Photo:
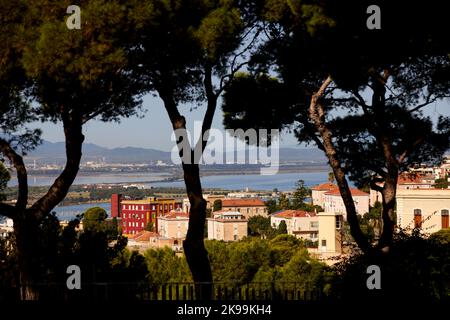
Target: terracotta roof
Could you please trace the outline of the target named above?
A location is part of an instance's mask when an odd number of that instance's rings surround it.
[[[352,188],[350,189],[352,196],[369,196],[369,194],[360,190],[355,188]],[[340,192],[339,189],[336,189],[329,191],[324,194],[326,195],[336,195],[340,196]]]
[[[158,237],[158,233],[144,230],[132,236],[130,236],[130,239],[141,242],[149,241],[150,239],[151,238]]]
[[[338,188],[337,185],[333,184],[334,183],[326,182],[328,183],[323,183],[313,187],[312,186],[311,190],[321,191],[324,191],[333,190]]]
[[[272,215],[276,217],[286,218],[301,217],[312,217],[316,216],[316,213],[312,212],[309,212],[301,210],[282,210],[274,213]]]
[[[163,216],[159,217],[159,218],[176,219],[177,217],[184,218],[189,218],[189,213],[184,212],[176,210],[172,210],[167,214]]]
[[[260,199],[252,199],[248,198],[250,199],[223,199],[222,202],[222,207],[240,207],[265,206],[264,202]]]
[[[410,175],[400,175],[398,179],[398,184],[431,184],[425,181],[423,180],[425,179],[430,179],[430,177],[425,177]]]

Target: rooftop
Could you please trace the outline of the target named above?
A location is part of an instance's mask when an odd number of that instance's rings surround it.
[[[353,196],[369,196],[369,194],[358,189],[354,188],[350,188],[351,194]],[[331,190],[325,193],[325,195],[339,196],[341,195],[339,189],[333,189],[335,190]]]
[[[261,206],[265,206],[264,202],[260,199],[250,198],[246,199],[223,199],[222,202],[222,207],[242,207]]]
[[[327,182],[315,186],[311,188],[311,190],[320,191],[324,191],[333,190],[338,188],[338,186],[332,183],[328,182]]]
[[[312,212],[308,212],[303,210],[282,210],[280,211],[274,212],[272,215],[276,217],[284,218],[303,217],[305,218],[312,217],[316,216],[316,213]]]

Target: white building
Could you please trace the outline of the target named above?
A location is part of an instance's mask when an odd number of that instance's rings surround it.
[[[328,183],[323,183],[318,185],[311,188],[312,194],[312,203],[313,205],[317,205],[323,208],[324,208],[325,204],[324,203],[324,196],[327,192],[338,189],[337,185],[333,184],[334,183],[326,182]]]
[[[397,212],[397,223],[400,228],[407,229],[420,228],[424,233],[428,234],[436,232],[443,228],[449,228],[450,196],[450,189],[440,189],[428,188],[426,189],[401,189],[397,190],[396,206]]]
[[[213,217],[207,219],[208,235],[208,239],[212,240],[233,241],[240,240],[248,235],[248,222],[242,213],[235,211],[218,211],[213,213]]]
[[[287,229],[287,233],[303,239],[313,241],[317,241],[318,237],[318,232],[319,228],[318,217],[314,212],[309,212],[301,210],[284,210],[273,213],[271,216],[271,224],[273,228],[278,228],[282,220],[286,223]]]
[[[346,215],[346,209],[342,198],[340,193],[338,189],[335,189],[324,193],[324,211],[330,213],[338,213]],[[356,210],[358,214],[363,215],[369,211],[369,194],[360,190],[353,188],[350,189]]]

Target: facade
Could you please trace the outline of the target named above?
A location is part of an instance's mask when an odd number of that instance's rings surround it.
[[[237,212],[242,213],[245,218],[248,219],[252,217],[257,215],[261,215],[267,217],[268,213],[267,208],[264,202],[260,199],[250,198],[245,199],[222,199],[222,211],[226,211]]]
[[[172,198],[157,198],[151,197],[141,200],[124,200],[120,197],[113,197],[111,202],[112,208],[118,205],[120,209],[115,212],[120,219],[123,234],[127,235],[136,234],[143,230],[149,223],[153,223],[156,231],[158,230],[157,217],[164,215],[175,209],[181,208],[181,203]]]
[[[213,209],[214,202],[217,200],[221,200],[225,199],[225,195],[220,195],[208,194],[204,196],[204,198],[207,203],[207,209]],[[188,198],[184,198],[182,201],[182,207],[184,212],[189,212],[190,210],[190,203]]]
[[[218,211],[214,213],[212,218],[207,218],[208,239],[212,240],[233,241],[241,240],[243,238],[247,236],[248,221],[247,220],[242,213],[235,211]]]
[[[318,223],[318,216],[313,212],[309,212],[301,210],[284,210],[273,213],[271,216],[271,226],[277,229],[282,220],[286,223],[287,229],[288,234],[293,235],[298,238],[305,239],[303,240],[317,241],[318,237],[319,224]]]
[[[319,241],[318,246],[318,250],[322,258],[329,256],[337,255],[342,253],[342,233],[343,217],[341,213],[327,212],[322,212],[317,214],[318,218],[319,228],[318,239]]]
[[[120,204],[122,199],[122,195],[120,194],[113,194],[111,197],[111,216],[112,218],[116,218],[121,217],[121,206]]]
[[[158,233],[161,237],[179,239],[185,239],[187,233],[189,221],[189,214],[184,212],[180,209],[176,210],[173,210],[169,213],[165,215],[157,217],[158,223]]]
[[[324,193],[324,206],[325,212],[334,213],[346,214],[346,211],[343,200],[338,189],[337,189]],[[354,188],[350,189],[355,205],[358,214],[363,215],[369,211],[369,194],[357,189]]]
[[[168,247],[175,251],[179,252],[182,251],[182,243],[177,239],[162,237],[155,232],[145,231],[145,230],[130,236],[128,242],[127,246],[132,250],[137,250],[143,252],[151,248],[161,248]]]
[[[8,218],[7,218],[3,221],[5,222],[0,223],[0,238],[5,238],[7,237],[10,232],[11,234],[14,230],[14,224],[12,219]]]
[[[413,175],[403,174],[399,176],[397,186],[397,190],[406,189],[428,189],[433,188],[435,181],[433,176],[427,175]],[[382,196],[380,192],[370,189],[370,206],[373,206],[377,202],[382,202]],[[384,184],[378,183],[381,188]]]
[[[421,228],[422,231],[428,234],[436,232],[441,229],[449,227],[450,195],[450,189],[440,189],[429,188],[425,189],[401,189],[397,190],[397,197],[396,201],[397,205],[397,222],[399,227],[406,229]]]
[[[311,199],[312,197],[312,203],[313,205],[317,205],[323,208],[324,208],[325,204],[324,203],[324,194],[327,192],[338,189],[337,185],[333,184],[334,183],[326,182],[328,183],[323,183],[318,185],[311,188],[312,194]]]

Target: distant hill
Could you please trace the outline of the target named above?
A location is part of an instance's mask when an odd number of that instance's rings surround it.
[[[108,163],[147,163],[158,160],[167,161],[171,161],[171,156],[170,152],[147,148],[130,147],[114,148],[110,149],[86,142],[83,146],[83,155],[82,162],[89,161],[95,161],[104,160]],[[280,162],[313,163],[326,163],[326,159],[321,150],[314,148],[280,148],[280,154],[279,156]],[[65,148],[63,142],[52,143],[44,140],[43,143],[35,150],[27,155],[26,160],[36,160],[42,163],[65,163]]]

